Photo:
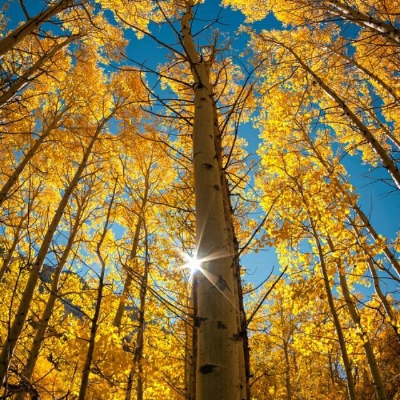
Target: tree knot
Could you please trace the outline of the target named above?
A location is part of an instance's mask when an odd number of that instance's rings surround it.
[[[217,365],[211,364],[203,364],[199,369],[200,373],[204,374],[208,374],[213,372],[217,367]]]

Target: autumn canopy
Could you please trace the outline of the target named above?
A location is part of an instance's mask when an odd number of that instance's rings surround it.
[[[0,399],[231,400],[400,400],[399,231],[400,215],[400,2],[396,0],[222,0],[87,0],[16,0],[2,4],[0,31]]]

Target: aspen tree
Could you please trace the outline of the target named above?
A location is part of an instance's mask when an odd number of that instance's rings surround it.
[[[326,47],[327,50],[337,55],[347,62],[351,66],[355,67],[358,70],[364,74],[373,82],[374,82],[387,92],[392,98],[395,102],[399,102],[400,98],[393,87],[388,84],[380,77],[375,73],[370,71],[353,57],[348,56],[344,52],[337,49],[331,46]]]
[[[140,238],[140,234],[142,222],[142,217],[143,216],[139,215],[135,230],[133,239],[132,243],[132,247],[129,256],[129,262],[130,266],[126,268],[126,277],[124,282],[123,293],[122,293],[114,319],[113,324],[115,327],[120,328],[126,304],[126,301],[129,295],[130,288],[132,283],[132,275],[129,269],[135,265],[139,244]]]
[[[113,324],[115,327],[120,328],[125,309],[127,299],[129,295],[130,290],[132,283],[132,273],[130,269],[134,268],[139,248],[140,239],[140,235],[142,227],[144,215],[144,212],[148,198],[149,189],[150,189],[148,178],[148,175],[145,184],[145,191],[142,200],[139,213],[137,216],[137,220],[132,241],[132,246],[129,254],[129,258],[126,262],[126,277],[124,282],[123,293],[122,293],[114,319]]]
[[[338,339],[345,371],[347,383],[348,395],[350,400],[356,400],[355,382],[353,376],[353,370],[351,361],[346,347],[346,343],[343,331],[332,293],[324,254],[319,237],[314,219],[311,215],[316,213],[308,210],[312,208],[303,192],[305,190],[300,185],[299,181],[288,173],[290,180],[294,181],[294,185],[297,186],[297,194],[303,203],[303,207],[305,208],[310,224],[311,230],[311,234],[315,242],[318,251],[318,255],[326,294],[330,312],[332,316],[336,332]]]
[[[214,399],[229,400],[240,400],[239,366],[236,315],[236,302],[234,294],[234,283],[232,269],[232,258],[229,253],[229,243],[226,230],[219,166],[216,157],[214,141],[212,89],[209,80],[209,72],[206,62],[201,60],[196,50],[190,28],[192,13],[193,1],[187,1],[185,11],[181,19],[182,33],[182,43],[192,72],[194,83],[194,104],[195,110],[193,130],[193,150],[196,208],[196,243],[197,257],[202,263],[201,273],[197,273],[198,297],[198,313],[196,320],[198,335],[196,393],[196,400]]]
[[[29,215],[30,209],[30,207],[28,207],[28,211],[20,218],[20,221],[17,226],[15,230],[13,240],[9,249],[7,249],[7,254],[3,259],[3,261],[0,270],[0,282],[1,282],[11,262],[15,252],[17,246],[21,238],[25,222]]]
[[[347,105],[345,101],[331,88],[307,65],[293,49],[293,48],[278,40],[271,38],[262,37],[263,40],[270,40],[289,51],[304,70],[311,75],[324,92],[336,102],[337,106],[341,108],[350,121],[356,126],[359,133],[371,147],[381,160],[383,166],[387,169],[399,190],[400,188],[400,172],[397,166],[390,156],[388,155],[386,151],[376,139],[371,131],[357,116]]]
[[[362,341],[366,356],[367,356],[368,363],[374,383],[377,397],[380,400],[386,400],[387,398],[383,381],[381,375],[372,346],[370,342],[367,334],[363,328],[361,323],[360,316],[354,303],[351,297],[346,278],[344,272],[339,268],[339,274],[340,284],[345,301],[350,315],[352,319],[358,330],[358,333]]]
[[[397,323],[396,312],[393,308],[389,301],[387,297],[383,292],[381,288],[380,279],[377,272],[377,268],[379,265],[375,259],[369,254],[367,249],[360,243],[360,246],[362,246],[364,251],[367,253],[368,257],[367,263],[372,277],[374,289],[376,294],[381,302],[384,309],[389,319],[389,322],[399,339],[400,341],[400,328]],[[358,226],[353,220],[348,220],[355,233],[357,240],[361,243],[362,235]]]
[[[372,347],[369,341],[367,334],[362,327],[356,306],[351,298],[351,296],[343,269],[338,260],[337,265],[342,291],[351,317],[353,321],[357,326],[359,330],[359,334],[363,344],[369,365],[376,389],[377,397],[380,399],[386,399],[385,389]],[[316,239],[316,243],[318,248],[318,252],[320,256],[321,266],[322,268],[323,251],[318,236],[313,218],[309,216],[310,222],[312,228],[313,234]],[[348,380],[350,377],[349,388],[349,394],[351,399],[355,398],[354,382],[352,378],[350,369],[350,374],[346,373]],[[332,240],[328,236],[327,241],[332,254],[335,250]],[[325,285],[327,284],[326,280],[328,277],[326,273],[326,267],[323,271]],[[345,365],[346,368],[350,368],[348,357],[344,357],[344,361],[347,358]],[[302,190],[299,186],[299,193],[302,198]],[[307,207],[307,201],[303,198],[305,206]],[[330,291],[329,284],[328,285],[329,292]],[[353,387],[350,387],[351,383]]]
[[[341,171],[344,170],[337,160],[327,158],[326,149],[330,149],[329,145],[325,145],[322,152],[320,143],[315,144],[310,136],[314,129],[314,122],[308,118],[313,115],[312,109],[308,115],[307,112],[309,105],[305,106],[304,115],[302,116],[303,112],[291,115],[288,115],[288,110],[283,107],[281,99],[285,98],[284,89],[274,88],[273,92],[279,94],[271,98],[266,105],[269,113],[274,113],[274,117],[270,117],[271,121],[266,122],[268,126],[273,126],[273,119],[275,118],[281,118],[287,121],[292,130],[299,133],[299,140],[305,143],[300,147],[307,151],[310,151],[310,155],[315,156],[319,162],[324,168],[330,179],[334,179],[338,189],[343,195],[345,200],[355,212],[368,232],[375,242],[382,246],[382,249],[390,264],[396,272],[396,274],[400,274],[400,265],[393,252],[389,247],[385,240],[380,236],[368,218],[357,203],[357,198],[345,177]],[[311,40],[307,35],[307,41]],[[304,103],[305,97],[302,97]]]
[[[0,109],[6,106],[10,102],[12,101],[16,94],[33,81],[36,75],[34,74],[39,74],[43,73],[43,68],[46,62],[50,60],[59,52],[75,40],[82,36],[77,35],[73,35],[61,42],[56,44],[46,53],[40,58],[31,66],[24,73],[11,83],[11,84],[0,96]]]
[[[382,238],[375,229],[368,218],[357,203],[357,202],[346,187],[348,183],[343,176],[336,172],[333,163],[329,160],[323,157],[317,147],[316,147],[304,128],[298,125],[303,136],[313,153],[321,164],[325,169],[331,179],[334,179],[338,189],[343,195],[349,205],[354,211],[363,224],[363,226],[368,232],[375,242],[381,242]],[[383,251],[389,262],[400,278],[400,265],[393,253],[385,243],[383,247]]]
[[[123,224],[130,228],[132,225],[132,221],[135,221],[130,240],[130,250],[126,260],[121,261],[124,270],[125,276],[123,291],[119,299],[119,303],[112,324],[120,330],[122,321],[125,311],[126,303],[130,293],[138,260],[138,255],[141,250],[140,244],[143,232],[143,226],[149,204],[151,204],[157,192],[163,190],[170,185],[171,174],[168,171],[169,163],[161,159],[163,151],[162,146],[158,143],[151,144],[152,140],[158,141],[157,135],[150,131],[147,136],[143,138],[138,137],[123,146],[125,159],[121,159],[121,165],[124,170],[130,170],[130,174],[126,174],[124,184],[125,193],[131,200],[129,204],[124,204],[124,213]]]
[[[337,310],[334,301],[325,262],[325,258],[318,234],[316,231],[314,222],[310,217],[310,222],[315,242],[318,250],[318,254],[325,287],[325,293],[326,293],[330,311],[333,319],[340,347],[344,367],[346,375],[348,393],[349,399],[353,400],[357,399],[356,395],[354,378],[353,377],[353,370],[350,358],[347,351],[345,338]]]
[[[192,277],[192,282],[188,284],[188,311],[191,318],[185,322],[185,393],[188,400],[195,400],[196,393],[197,347],[197,331],[195,328],[195,317],[197,314],[197,281],[195,276]]]
[[[85,169],[94,145],[104,126],[114,113],[112,112],[109,116],[104,119],[95,130],[91,139],[85,151],[81,162],[74,176],[69,185],[65,190],[61,200],[51,222],[32,268],[16,315],[4,344],[0,357],[0,383],[3,384],[6,377],[9,364],[18,340],[24,326],[35,289],[39,278],[39,274],[41,270],[53,237],[72,193],[77,185],[80,178]]]
[[[241,390],[240,397],[241,400],[250,399],[250,389],[249,385],[250,369],[250,359],[248,346],[247,327],[246,316],[243,301],[243,296],[239,258],[239,243],[236,236],[233,222],[232,207],[227,177],[222,161],[222,133],[219,129],[217,108],[214,100],[213,102],[214,132],[215,150],[219,165],[221,185],[225,217],[226,230],[230,246],[230,253],[233,257],[233,271],[235,283],[234,287],[235,289],[237,324],[239,330],[238,337],[239,342],[238,355],[240,383]]]
[[[62,120],[65,115],[69,109],[68,105],[67,107],[61,108],[61,110],[57,110],[49,125],[43,128],[43,132],[30,148],[28,152],[24,155],[18,166],[14,170],[14,171],[3,186],[0,191],[0,207],[7,198],[11,189],[16,183],[20,175],[26,166],[31,160],[45,140],[47,139],[52,132],[62,124]]]
[[[337,19],[349,22],[355,24],[364,29],[371,34],[381,36],[391,45],[400,46],[400,31],[391,20],[396,20],[398,15],[394,9],[386,5],[379,6],[373,2],[361,2],[355,1],[351,4],[337,0],[323,1],[301,0],[281,0],[275,1],[265,0],[261,1],[224,0],[223,3],[231,6],[240,10],[252,21],[263,19],[271,10],[282,23],[301,25],[318,22],[326,20]],[[369,13],[362,12],[361,7]]]
[[[381,35],[388,40],[391,44],[399,46],[400,44],[400,31],[391,24],[378,19],[370,15],[365,15],[347,4],[337,0],[333,0],[325,2],[332,7],[326,8],[328,12],[333,14],[360,26],[374,32],[379,35]]]
[[[205,175],[205,171],[200,170],[200,165],[204,169],[208,168],[210,170],[207,175],[217,177],[220,179],[217,183],[212,177],[212,182],[206,182],[202,185],[195,183],[195,198],[203,197],[196,205],[197,209],[200,203],[203,210],[196,214],[197,238],[196,252],[200,261],[204,256],[200,256],[203,251],[198,252],[199,244],[202,248],[201,242],[205,240],[206,232],[209,228],[204,228],[204,224],[208,225],[208,223],[204,218],[205,214],[209,219],[215,220],[214,224],[221,223],[220,217],[223,217],[224,224],[218,228],[229,235],[226,238],[221,236],[222,243],[226,240],[223,250],[221,247],[220,253],[225,252],[227,258],[232,257],[233,261],[235,249],[233,241],[235,237],[228,233],[231,228],[231,223],[226,212],[231,212],[228,202],[229,193],[224,187],[226,178],[223,177],[222,164],[216,168],[213,163],[209,163],[209,157],[214,157],[219,164],[218,156],[220,157],[221,148],[217,143],[220,139],[218,129],[215,129],[218,124],[216,112],[214,107],[208,108],[209,101],[213,107],[213,101],[212,96],[213,88],[210,82],[210,70],[214,61],[214,57],[218,49],[211,50],[207,56],[198,54],[191,35],[189,26],[192,22],[192,18],[189,14],[196,2],[184,2],[187,10],[181,19],[181,32],[175,31],[179,36],[186,56],[176,51],[174,55],[178,55],[179,61],[186,63],[186,68],[191,70],[191,74],[186,74],[184,79],[190,79],[195,81],[195,106],[194,125],[195,125],[193,137],[194,141],[194,149],[193,147],[195,176],[197,173],[197,178],[195,177],[195,182],[204,179],[200,176]],[[242,391],[241,398],[247,398],[246,392],[248,388],[246,384],[246,375],[249,376],[249,369],[246,370],[244,359],[244,348],[242,338],[246,334],[239,331],[239,323],[244,330],[246,327],[243,306],[240,311],[238,288],[238,282],[240,279],[240,273],[238,273],[238,262],[231,264],[232,268],[229,270],[236,276],[231,278],[236,282],[232,289],[228,283],[229,290],[234,289],[234,295],[236,300],[231,302],[232,306],[236,308],[236,326],[233,330],[221,320],[222,324],[228,326],[234,336],[230,336],[235,342],[238,341],[241,353],[235,363],[240,365],[241,376],[239,379],[240,383],[238,385]],[[139,26],[139,22],[133,26],[132,16],[127,15],[122,16],[122,13],[118,12],[117,15],[124,23],[130,26],[142,33],[148,35],[157,42],[163,44],[171,50],[171,47],[163,43],[152,35]],[[207,141],[211,136],[216,139],[212,147],[207,147],[207,162],[204,160],[197,162],[200,157],[199,153],[206,153],[203,149],[199,151],[200,137],[202,144],[212,145]],[[157,3],[164,18],[168,18],[171,8],[167,5],[161,3]],[[210,207],[213,208],[214,202],[219,214],[218,220],[208,216]],[[224,213],[220,207],[220,199],[216,202],[213,200],[215,196],[220,197],[220,193],[215,192],[216,190],[221,191],[224,197],[222,202]],[[180,83],[184,87],[189,87],[188,83],[173,77],[171,81]],[[212,372],[214,363],[209,362],[204,369],[206,376],[208,373],[207,365]],[[202,285],[198,285],[198,299],[206,294],[199,294],[204,290]],[[196,279],[206,280],[207,278],[203,277],[202,273],[198,273]],[[176,114],[183,119],[185,119],[185,115],[180,110]],[[188,91],[182,96],[189,101]],[[211,281],[218,278],[209,276],[208,277]],[[197,317],[195,325],[199,325],[199,320]],[[198,364],[196,368],[201,368],[202,364]],[[204,107],[200,104],[205,101],[206,102]],[[198,358],[201,357],[199,351],[197,351]],[[183,95],[178,88],[179,96]],[[204,237],[200,240],[201,231]],[[203,188],[208,186],[207,191],[204,191]],[[222,279],[227,282],[224,276],[221,275]],[[225,268],[224,275],[229,271]],[[199,134],[199,130],[203,131],[201,136]],[[205,276],[209,274],[206,268]],[[210,250],[205,251],[206,254],[212,251]],[[189,115],[192,119],[192,114],[190,111]],[[198,350],[203,345],[199,344]],[[164,77],[166,76],[160,73],[160,76]],[[198,313],[201,313],[199,305]],[[231,362],[232,368],[236,368]],[[220,275],[213,271],[216,276]],[[208,208],[205,207],[209,202]],[[216,254],[215,257],[221,256]],[[209,129],[210,133],[206,133]],[[214,182],[212,186],[209,184]],[[212,194],[212,198],[208,197]],[[218,355],[216,353],[216,361]],[[213,119],[210,121],[210,116]],[[205,258],[208,262],[208,257]],[[212,389],[210,386],[210,393]],[[218,262],[222,263],[222,260]],[[207,321],[205,324],[208,325]],[[214,365],[219,366],[219,364]]]
[[[284,23],[303,25],[298,30],[269,32],[273,40],[264,45],[254,38],[247,50],[265,70],[257,67],[254,102],[241,93],[244,69],[223,55],[230,47],[217,48],[217,39],[202,36],[219,18],[208,24],[194,15],[213,1],[189,0],[104,0],[84,1],[50,0],[45,10],[64,3],[63,11],[40,19],[25,17],[37,27],[22,30],[2,57],[0,158],[2,185],[7,185],[2,199],[2,251],[0,311],[0,337],[18,340],[18,346],[8,346],[3,396],[58,398],[80,397],[157,399],[242,400],[258,399],[337,398],[373,398],[373,384],[357,333],[367,333],[378,360],[387,398],[396,397],[398,366],[397,294],[384,287],[385,272],[395,280],[400,271],[395,245],[378,234],[361,207],[362,202],[340,162],[344,153],[356,149],[371,166],[380,163],[372,148],[375,141],[388,156],[382,163],[396,175],[398,141],[397,11],[390,1],[236,0],[223,1],[245,10],[253,21],[272,11]],[[277,282],[246,293],[252,311],[246,320],[239,257],[243,252],[269,245],[276,246],[282,273]],[[236,132],[241,117],[252,116],[261,133],[260,166],[255,179],[260,193],[245,193],[244,186],[252,181],[251,170]],[[123,28],[132,27],[137,37],[146,35],[173,54],[163,66],[135,63],[135,41],[122,61]],[[333,287],[338,269],[350,285],[373,282],[377,295],[354,311],[363,326],[353,322],[342,287],[341,308]],[[77,228],[75,201],[92,176],[98,186],[86,210],[91,216]],[[119,105],[140,98],[137,67],[152,101],[147,103],[150,120],[138,119],[136,109]],[[42,293],[48,282],[24,285],[46,260],[57,266],[50,294]],[[177,261],[177,246],[200,259],[191,288]],[[120,100],[109,120],[111,133],[98,136],[87,161],[82,161],[91,139],[112,108],[115,88]],[[163,150],[156,158],[153,170],[161,171],[160,178],[152,179],[140,163],[161,142]],[[68,37],[88,31],[88,25],[96,28],[85,38],[77,38],[72,58],[60,47]],[[258,201],[268,215],[258,224],[242,216]],[[110,71],[107,66],[99,78],[92,66],[112,64],[124,71],[113,77],[111,86],[102,85]],[[110,194],[113,182],[108,173],[118,158],[118,198]],[[68,252],[77,271],[59,281],[62,265],[68,261]],[[344,37],[350,22],[361,28],[355,44]],[[100,280],[82,272],[99,260]],[[28,317],[17,316],[22,332],[9,322],[22,310]],[[65,107],[70,107],[48,133],[48,128]],[[70,187],[80,166],[86,163],[74,188]],[[252,377],[250,373],[248,340],[252,343]],[[151,74],[156,76],[162,90],[154,89]],[[88,243],[87,247],[70,243],[74,234],[76,241]],[[55,223],[54,209],[65,216]],[[154,125],[157,135],[148,134],[148,125]],[[36,188],[39,192],[37,204],[31,205]],[[168,25],[176,40],[163,33]],[[155,26],[161,30],[158,38],[150,32]],[[81,80],[73,80],[71,64]],[[364,126],[371,135],[358,136]],[[117,17],[108,24],[109,10]],[[17,310],[20,297],[27,305]],[[46,31],[55,20],[58,28]],[[353,307],[357,297],[349,293]],[[66,207],[59,206],[67,194]],[[326,244],[331,237],[334,249]]]
[[[115,180],[113,189],[108,206],[104,226],[96,245],[96,252],[100,265],[99,281],[98,284],[94,315],[90,322],[91,322],[90,336],[88,342],[89,343],[82,374],[82,378],[79,393],[78,400],[85,400],[88,387],[90,373],[95,347],[95,342],[99,321],[101,306],[103,298],[103,291],[105,283],[106,261],[108,257],[102,254],[102,246],[112,223],[111,216],[111,212],[115,198],[118,181],[118,175],[114,178]]]
[[[36,332],[30,348],[27,362],[22,374],[24,380],[31,381],[32,376],[36,365],[49,323],[49,321],[52,315],[56,301],[59,295],[59,285],[62,272],[67,262],[74,245],[78,232],[84,222],[84,218],[83,215],[88,205],[88,199],[91,193],[91,189],[90,186],[82,198],[77,200],[77,207],[75,219],[71,227],[69,237],[67,243],[57,264],[57,266],[52,276],[50,291],[45,307],[38,323],[39,326]],[[25,397],[23,392],[17,395],[16,400],[23,400]]]
[[[288,146],[276,143],[271,144],[268,153],[268,157],[275,157],[276,166],[274,170],[278,177],[286,182],[285,187],[294,195],[294,199],[287,199],[287,215],[283,214],[282,218],[290,222],[290,231],[295,231],[293,226],[300,225],[304,227],[296,234],[303,238],[310,231],[316,241],[320,262],[332,315],[337,315],[333,301],[328,292],[331,292],[328,273],[325,260],[325,255],[321,243],[327,232],[332,231],[336,238],[354,246],[351,236],[347,239],[349,235],[349,230],[337,230],[330,220],[334,219],[337,224],[344,225],[347,213],[343,208],[339,209],[342,204],[332,190],[327,198],[324,194],[324,187],[332,186],[337,190],[339,186],[336,177],[337,172],[329,174],[329,181],[315,182],[312,177],[323,165],[307,158],[308,151],[304,154],[298,149],[312,149],[311,145],[306,147],[301,141],[301,130],[299,137],[296,132],[287,138]],[[373,378],[376,383],[378,396],[385,398],[383,383],[375,360],[371,343],[366,344],[366,331],[359,326],[358,331],[362,332],[363,343]],[[353,388],[349,387],[349,395],[354,399],[357,394],[352,373],[352,366],[348,358],[343,335],[339,334],[340,330],[336,325],[337,336],[342,336],[341,343],[343,359],[349,381]],[[350,315],[356,325],[360,320],[360,316],[355,317],[358,313],[349,294],[345,302],[351,301],[352,309]],[[339,272],[342,277],[341,285],[345,285],[343,268]],[[323,142],[317,141],[319,149],[324,147]],[[356,249],[352,250],[358,255],[360,249]],[[293,232],[293,240],[299,240]],[[324,164],[329,164],[331,160],[327,159]],[[334,253],[335,249],[331,247],[331,252]],[[306,223],[308,219],[310,226]],[[338,318],[333,317],[339,322]],[[318,229],[316,226],[318,220]],[[348,256],[350,260],[354,259]]]
[[[386,125],[382,123],[382,122],[378,117],[372,108],[367,108],[367,112],[372,119],[384,132],[387,137],[397,149],[399,152],[400,150],[400,142],[398,138],[396,138],[394,134],[390,131]]]
[[[145,379],[142,365],[144,348],[144,337],[146,320],[145,316],[148,285],[148,279],[150,263],[149,257],[148,238],[148,234],[145,220],[144,222],[144,228],[145,236],[144,245],[145,249],[144,260],[144,266],[143,273],[140,280],[140,287],[138,317],[138,328],[135,342],[133,362],[129,376],[125,399],[130,400],[132,397],[132,390],[135,377],[137,381],[136,388],[136,400],[143,400],[144,384]]]

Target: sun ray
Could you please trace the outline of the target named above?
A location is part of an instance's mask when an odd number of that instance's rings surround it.
[[[226,299],[229,302],[237,309],[237,305],[232,302],[226,294],[222,291],[218,285],[219,278],[210,271],[202,267],[203,264],[207,262],[223,258],[230,257],[234,255],[229,252],[225,250],[221,250],[200,259],[195,256],[198,254],[191,255],[184,253],[180,250],[178,250],[179,253],[185,262],[185,263],[178,267],[179,270],[190,270],[190,279],[192,279],[195,274],[199,272],[203,274],[209,281]],[[228,288],[233,291],[233,288]]]

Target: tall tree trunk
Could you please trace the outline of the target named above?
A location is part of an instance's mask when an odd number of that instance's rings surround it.
[[[370,71],[352,57],[348,56],[342,52],[335,49],[329,46],[324,46],[323,48],[328,50],[339,56],[348,62],[348,64],[353,66],[360,71],[369,77],[373,81],[377,83],[382,88],[392,97],[394,101],[398,102],[400,99],[397,95],[393,87],[387,84],[377,75]]]
[[[101,252],[101,248],[105,239],[108,230],[110,226],[110,219],[112,208],[114,202],[118,181],[116,177],[114,187],[109,204],[103,230],[96,247],[96,252],[100,265],[100,269],[99,284],[97,290],[97,295],[94,315],[92,320],[89,341],[89,345],[83,370],[78,400],[85,400],[88,386],[90,371],[94,353],[96,336],[98,328],[101,306],[103,295],[103,291],[105,284],[104,280],[105,276],[106,264],[105,260],[108,257],[104,258]]]
[[[373,120],[383,131],[388,140],[397,148],[397,151],[400,151],[400,142],[389,129],[386,125],[382,123],[372,108],[367,108],[367,112]],[[400,104],[400,99],[399,102]]]
[[[389,302],[386,296],[382,291],[380,284],[380,280],[376,270],[375,261],[374,259],[362,245],[360,242],[360,245],[366,253],[368,257],[367,261],[372,278],[375,292],[381,303],[389,319],[389,323],[395,332],[398,339],[400,340],[400,329],[397,323],[396,311],[392,307]],[[362,238],[361,233],[356,225],[350,221],[350,223],[353,228],[358,239]]]
[[[333,366],[332,357],[330,353],[328,353],[328,357],[329,369],[331,381],[332,387],[332,389],[329,386],[328,389],[330,391],[335,387],[335,378]]]
[[[130,268],[134,268],[139,244],[141,226],[143,217],[139,216],[136,226],[131,250],[127,264],[129,263],[125,269],[126,277],[124,283],[123,293],[120,297],[117,310],[113,322],[113,326],[120,329],[125,309],[127,299],[128,299],[132,282],[132,272],[129,271]]]
[[[380,285],[380,280],[375,267],[374,261],[370,258],[367,262],[373,279],[373,283],[375,292],[380,300],[385,311],[389,319],[389,323],[395,332],[396,335],[399,341],[400,339],[400,328],[398,325],[397,320],[396,313],[393,309],[388,300],[382,291]]]
[[[328,11],[334,15],[339,16],[349,21],[354,23],[363,28],[366,28],[373,31],[377,34],[385,38],[390,42],[395,45],[400,46],[400,31],[390,24],[382,21],[370,15],[366,15],[356,10],[350,6],[337,0],[331,0],[326,2],[332,6]]]
[[[368,336],[363,327],[356,306],[353,301],[348,287],[346,278],[344,273],[338,264],[338,270],[341,288],[346,304],[347,308],[352,319],[357,328],[358,334],[363,344],[364,349],[375,387],[376,394],[378,400],[387,400],[384,386],[380,371],[376,361],[372,346],[369,340]]]
[[[77,185],[80,178],[86,166],[94,145],[104,125],[111,116],[101,122],[96,130],[85,152],[82,160],[71,182],[65,190],[62,198],[46,233],[42,244],[32,268],[24,291],[15,317],[4,344],[0,357],[0,387],[3,385],[8,369],[11,358],[16,345],[25,323],[32,299],[42,267],[53,237],[72,193]]]
[[[365,227],[371,236],[376,242],[380,242],[381,239],[376,231],[370,222],[368,218],[355,202],[352,206],[355,211],[356,211],[357,215],[363,223]],[[393,253],[386,244],[383,245],[383,251],[390,264],[394,269],[397,273],[400,278],[400,265]]]
[[[135,347],[132,367],[130,373],[129,382],[125,399],[127,400],[131,400],[131,394],[135,372],[137,377],[136,394],[136,400],[143,400],[143,388],[144,380],[142,359],[143,361],[144,343],[145,319],[146,302],[149,268],[148,234],[145,226],[145,256],[144,269],[140,284],[139,307],[138,330],[135,343]]]
[[[342,182],[344,179],[335,172],[334,168],[327,160],[323,158],[319,151],[307,133],[302,130],[305,140],[307,141],[315,155],[325,169],[329,175],[331,179],[335,180],[338,190],[341,192],[351,208],[354,210],[364,225],[365,228],[376,243],[382,240],[370,222],[368,218],[357,204],[355,200],[350,196],[347,189]],[[393,253],[385,243],[382,250],[390,264],[400,277],[400,265]]]
[[[140,241],[140,234],[142,227],[145,209],[147,204],[150,187],[150,169],[146,172],[145,181],[145,190],[143,196],[142,203],[140,209],[133,239],[127,267],[125,268],[126,276],[122,295],[120,297],[117,311],[113,322],[113,326],[120,329],[122,320],[124,313],[127,299],[128,299],[132,282],[132,272],[129,271],[129,268],[133,268],[136,259]]]
[[[285,369],[285,383],[287,396],[287,400],[292,400],[292,387],[290,373],[290,363],[288,349],[288,343],[285,339],[283,342],[283,347],[285,359],[286,368]]]
[[[185,392],[187,400],[196,400],[196,361],[197,339],[197,331],[195,328],[195,317],[197,314],[197,283],[196,276],[193,276],[191,285],[190,286],[188,314],[190,315],[189,320],[185,322],[186,341],[185,346]]]
[[[353,322],[356,326],[358,335],[363,344],[364,350],[367,358],[367,362],[373,379],[378,400],[385,400],[387,399],[383,382],[379,368],[376,361],[372,346],[366,333],[361,323],[361,319],[356,306],[353,301],[348,286],[347,281],[343,267],[342,267],[340,259],[337,259],[336,262],[342,293],[350,316]],[[329,247],[332,253],[336,250],[331,239],[328,236],[327,240]]]
[[[73,4],[75,0],[61,0],[54,4],[39,14],[29,20],[20,26],[10,33],[4,38],[0,40],[0,57],[8,52],[27,36],[32,33],[39,28],[42,24],[46,22],[51,18],[69,7]]]
[[[0,272],[0,282],[1,282],[11,262],[16,248],[21,238],[20,237],[23,225],[29,214],[30,210],[28,210],[28,211],[21,219],[15,231],[13,241],[10,248],[8,249],[7,254],[3,260],[2,267],[1,265]]]
[[[348,394],[350,400],[357,400],[356,395],[354,378],[353,378],[351,362],[347,350],[344,335],[336,309],[329,281],[329,278],[325,262],[325,258],[321,244],[313,220],[310,218],[311,225],[315,242],[317,247],[325,289],[329,306],[338,339],[341,352],[344,369],[346,374]]]
[[[186,3],[186,11],[181,19],[183,45],[192,72],[194,83],[194,105],[193,150],[196,212],[196,242],[197,256],[202,261],[201,272],[197,272],[198,288],[198,312],[196,323],[198,338],[196,390],[196,400],[240,400],[240,387],[238,353],[238,328],[236,322],[236,299],[234,293],[234,282],[232,270],[233,259],[229,252],[229,241],[226,228],[219,166],[215,151],[213,121],[213,95],[209,80],[209,72],[205,62],[198,55],[190,29],[193,1],[189,0]]]
[[[230,196],[230,192],[227,178],[222,159],[223,152],[222,143],[222,134],[219,129],[218,116],[217,109],[215,101],[213,101],[214,136],[216,156],[218,160],[225,217],[225,224],[229,242],[229,249],[230,253],[233,257],[233,263],[232,267],[234,280],[234,292],[236,300],[236,318],[239,329],[239,341],[238,354],[240,385],[241,392],[240,397],[241,400],[250,400],[250,358],[248,342],[246,314],[244,308],[242,284],[239,255],[239,243],[236,236],[233,221],[233,210]]]

